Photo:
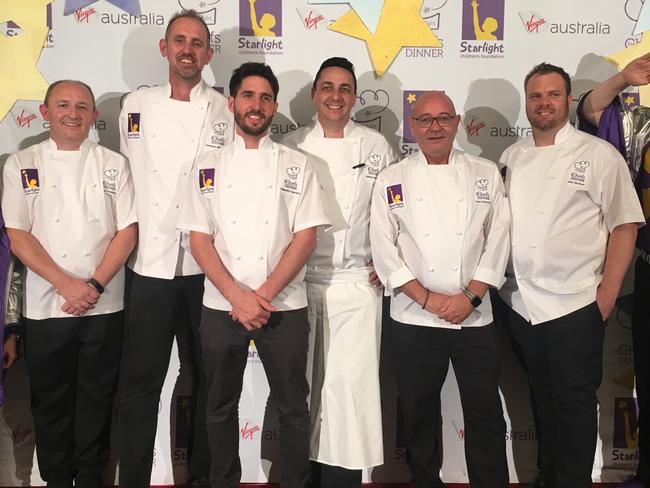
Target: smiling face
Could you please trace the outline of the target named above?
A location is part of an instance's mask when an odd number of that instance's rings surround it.
[[[50,138],[56,143],[59,150],[78,150],[81,144],[88,136],[90,128],[95,121],[98,115],[94,108],[93,97],[86,87],[78,83],[72,82],[62,82],[54,87],[51,91],[46,105],[40,105],[40,111],[44,119],[50,123]]]
[[[239,88],[234,95],[229,97],[228,102],[229,109],[234,113],[237,133],[242,136],[250,136],[259,140],[266,132],[271,123],[277,107],[272,88],[270,83],[264,78],[260,76],[248,76],[243,79]]]
[[[429,92],[420,97],[413,108],[409,121],[412,133],[420,149],[430,164],[446,164],[459,126],[460,116],[456,115],[454,106],[450,98],[442,92]],[[433,121],[430,127],[424,128],[419,127],[414,118],[425,116],[437,117],[442,115],[453,116],[450,125],[446,127],[441,127],[437,121]]]
[[[355,83],[352,75],[348,70],[338,67],[333,66],[322,70],[316,84],[315,89],[312,90],[312,100],[316,108],[318,115],[318,120],[325,129],[330,125],[338,126],[345,126],[349,119],[351,111],[356,102]]]
[[[193,83],[200,81],[202,69],[211,59],[213,52],[208,42],[208,34],[204,25],[199,21],[190,17],[180,17],[173,22],[165,39],[161,39],[159,45],[161,54],[168,59],[169,67],[169,78]]]
[[[566,88],[565,83],[561,75],[557,73],[549,73],[545,74],[538,74],[531,77],[525,87],[526,95],[526,110],[527,116],[533,130],[544,132],[557,132],[566,122],[568,118],[569,106],[571,101],[570,94],[566,93]]]

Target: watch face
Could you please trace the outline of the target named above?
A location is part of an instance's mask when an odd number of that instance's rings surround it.
[[[471,303],[475,308],[482,304],[482,300],[480,297],[476,296],[471,300]]]

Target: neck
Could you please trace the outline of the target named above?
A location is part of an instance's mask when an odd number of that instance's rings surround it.
[[[550,146],[555,144],[555,139],[557,134],[564,126],[568,122],[564,121],[566,122],[558,127],[552,128],[548,130],[544,130],[533,128],[532,132],[536,148],[537,147],[541,147]]]
[[[59,141],[52,139],[56,146],[58,151],[77,151],[80,149],[81,143],[79,142],[75,142]]]
[[[170,77],[171,93],[170,98],[180,101],[190,101],[190,94],[193,88],[200,82],[200,78],[196,80],[184,80]]]
[[[344,138],[344,130],[348,122],[348,119],[344,122],[340,123],[324,122],[319,119],[320,124],[323,129],[325,139],[326,138]]]
[[[427,162],[427,164],[432,165],[443,165],[448,164],[449,160],[449,152],[446,156],[442,157],[434,157],[423,153]]]
[[[268,132],[267,130],[263,135],[255,136],[244,133],[237,125],[236,129],[236,133],[241,136],[244,141],[246,149],[259,149],[259,144],[261,140]]]

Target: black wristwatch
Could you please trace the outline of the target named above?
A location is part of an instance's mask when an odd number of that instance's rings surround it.
[[[475,308],[481,305],[482,301],[482,299],[478,296],[466,288],[463,288],[462,292],[469,300],[472,306]]]
[[[91,277],[92,278],[87,279],[86,282],[95,288],[97,292],[101,295],[104,291],[104,286],[95,279]]]

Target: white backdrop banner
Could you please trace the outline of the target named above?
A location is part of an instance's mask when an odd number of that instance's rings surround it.
[[[532,66],[544,60],[564,67],[574,80],[574,99],[617,71],[604,57],[627,48],[647,51],[642,35],[632,35],[643,8],[642,0],[546,0],[480,0],[475,13],[471,0],[390,0],[370,2],[355,15],[346,1],[256,0],[254,13],[249,0],[132,0],[123,3],[141,7],[141,15],[132,15],[105,0],[93,1],[64,17],[64,8],[71,0],[56,0],[43,7],[49,29],[37,68],[48,83],[64,78],[81,79],[94,89],[100,114],[91,136],[110,149],[119,150],[118,116],[124,95],[141,87],[166,83],[168,67],[157,46],[169,18],[183,7],[200,10],[210,29],[214,57],[203,73],[209,83],[226,94],[231,71],[244,61],[263,61],[271,66],[280,80],[279,111],[270,130],[274,138],[310,122],[316,113],[310,99],[311,82],[322,60],[332,56],[346,56],[355,64],[359,83],[353,118],[382,132],[403,156],[417,150],[405,120],[420,92],[441,89],[451,97],[463,119],[456,145],[466,151],[497,161],[505,148],[530,132],[523,105],[523,78]],[[593,474],[595,480],[617,481],[633,470],[638,455],[628,288],[607,328],[603,382],[600,392],[600,432]],[[277,455],[278,430],[273,405],[267,405],[268,387],[256,349],[251,343],[240,408],[240,444],[244,483],[279,479],[273,462]],[[28,378],[21,360],[7,373],[8,404],[0,410],[0,486],[42,485],[34,452],[34,429],[30,415]],[[152,484],[167,485],[185,481],[189,416],[189,372],[175,347],[160,404]],[[536,472],[536,442],[525,378],[505,338],[502,395],[508,428],[507,435],[511,481],[529,481]],[[384,347],[382,362],[382,403],[385,420],[385,464],[363,474],[366,481],[388,482],[409,480],[398,419],[399,406],[389,355]],[[451,483],[468,481],[463,451],[464,427],[457,387],[451,370],[442,394],[444,458],[443,479]],[[11,153],[47,138],[48,125],[38,112],[39,101],[18,100],[0,122],[0,166]],[[0,59],[4,76],[0,78],[2,92],[18,93],[18,82],[2,82],[14,68]],[[7,39],[25,34],[17,22],[5,22],[0,29]],[[115,481],[119,467],[114,452],[105,478]],[[631,92],[628,103],[639,103],[639,94]],[[390,339],[385,327],[384,346]]]

